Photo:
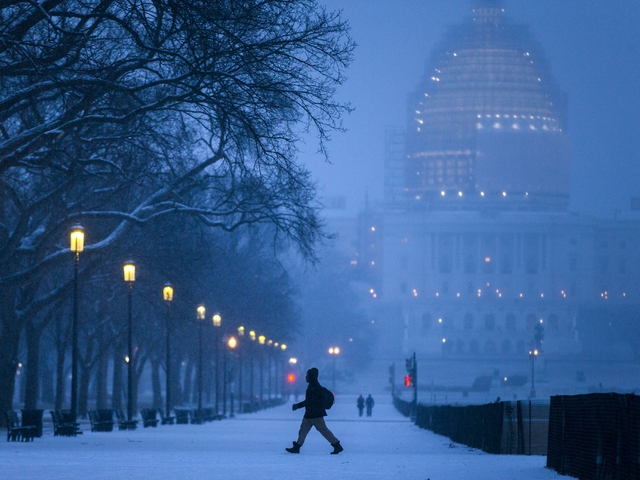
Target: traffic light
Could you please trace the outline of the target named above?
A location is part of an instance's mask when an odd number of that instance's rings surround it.
[[[411,382],[411,375],[407,374],[404,378],[404,384],[406,387],[410,387],[412,383]]]
[[[291,373],[289,373],[286,378],[287,382],[291,384],[292,383],[294,383],[296,379],[295,374]]]

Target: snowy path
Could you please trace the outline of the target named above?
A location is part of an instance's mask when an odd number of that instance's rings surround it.
[[[4,479],[127,479],[199,479],[208,478],[241,479],[364,479],[497,480],[540,480],[564,478],[545,468],[546,458],[542,456],[502,456],[490,455],[458,445],[451,448],[447,439],[418,428],[397,413],[387,399],[379,398],[371,418],[358,418],[354,397],[338,397],[327,418],[327,423],[346,449],[341,455],[328,455],[331,447],[315,430],[311,431],[299,455],[291,455],[284,450],[296,437],[302,411],[292,412],[289,405],[204,425],[179,425],[142,429],[130,432],[91,433],[86,427],[84,435],[73,438],[53,437],[50,430],[32,443],[8,443],[0,440],[0,477]]]

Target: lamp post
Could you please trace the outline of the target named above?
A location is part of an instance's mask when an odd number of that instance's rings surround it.
[[[339,356],[340,351],[339,347],[330,347],[328,351],[331,356],[332,354],[333,366],[333,370],[332,389],[335,393],[336,385],[336,358],[338,354]]]
[[[227,345],[232,351],[237,347],[238,343],[235,337],[231,336],[227,341]],[[234,417],[234,407],[233,394],[234,393],[230,392],[230,417]],[[227,369],[226,362],[226,353],[225,356],[225,394],[224,407],[226,411],[226,385],[227,381],[226,376]]]
[[[215,412],[217,416],[219,409],[219,385],[220,387],[219,378],[219,330],[221,326],[222,319],[219,314],[215,314],[212,318],[215,334],[215,396]]]
[[[251,405],[253,405],[254,399],[254,365],[255,347],[254,343],[256,339],[256,334],[253,330],[248,333],[252,342],[250,348],[251,349],[250,354],[250,384],[249,389]]]
[[[132,328],[132,288],[135,277],[136,268],[134,262],[128,260],[123,266],[124,280],[128,285],[128,355],[127,360],[128,394],[127,417],[129,422],[131,422],[133,418],[133,351]]]
[[[199,305],[196,310],[198,323],[199,350],[198,365],[198,423],[202,423],[202,355],[202,334],[203,322],[205,315],[206,310],[203,305]]]
[[[72,371],[71,394],[71,409],[74,423],[77,418],[77,402],[78,380],[78,284],[79,259],[80,254],[84,249],[84,230],[81,226],[77,225],[71,229],[70,238],[70,249],[74,254],[74,276],[73,299],[72,339]]]
[[[243,389],[243,360],[242,351],[239,345],[238,352],[238,413],[242,413]],[[240,326],[238,329],[238,333],[239,337],[243,337],[245,332],[244,326]]]
[[[166,304],[166,399],[166,412],[165,416],[166,422],[169,422],[171,405],[171,400],[170,373],[171,369],[170,356],[170,306],[173,299],[173,295],[174,291],[172,286],[170,283],[166,283],[163,289],[163,298]]]
[[[535,360],[537,357],[538,353],[539,353],[537,349],[533,349],[535,350],[529,352],[529,353],[531,360],[531,374],[532,376],[530,398],[535,398],[536,394],[535,390],[534,371],[534,364]]]
[[[272,397],[272,365],[271,367],[272,361],[272,350],[267,348],[267,378],[268,376],[267,384],[268,400],[270,401]],[[273,340],[268,340],[266,345],[270,346],[273,344]]]
[[[264,352],[260,349],[260,402],[262,402],[264,397]],[[267,338],[263,335],[259,335],[258,340],[260,345],[264,345]]]
[[[284,372],[284,360],[282,360],[281,367],[281,377],[279,381],[280,383],[280,391],[281,397],[284,393],[283,391],[284,389],[284,380],[282,376]],[[286,352],[285,351],[287,347],[286,344],[282,344],[281,343],[280,348],[282,352]]]

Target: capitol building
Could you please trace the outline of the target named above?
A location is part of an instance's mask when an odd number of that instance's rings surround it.
[[[556,82],[541,47],[527,27],[510,21],[500,0],[478,0],[464,23],[450,27],[431,53],[424,76],[409,99],[406,128],[387,130],[385,159],[385,195],[382,207],[368,207],[358,218],[357,237],[351,263],[366,283],[373,316],[378,325],[382,353],[468,359],[525,357],[536,348],[551,358],[577,357],[595,345],[606,349],[608,340],[619,355],[632,355],[637,346],[609,331],[640,303],[640,225],[637,221],[601,220],[570,213],[571,136],[567,128],[568,99]]]

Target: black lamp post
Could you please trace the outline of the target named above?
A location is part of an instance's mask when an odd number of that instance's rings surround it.
[[[132,286],[135,279],[135,273],[136,269],[135,265],[132,261],[128,261],[123,265],[124,280],[128,285],[128,354],[127,358],[128,376],[128,394],[127,417],[129,422],[131,422],[133,418],[133,351],[132,328]]]
[[[166,407],[165,422],[169,422],[171,406],[171,392],[170,373],[171,369],[170,344],[170,307],[173,297],[174,290],[171,284],[167,282],[163,289],[163,298],[166,304],[166,399]]]
[[[224,370],[225,374],[224,383],[225,383],[224,390],[223,410],[223,414],[226,415],[226,396],[228,379],[227,372],[227,356],[228,354],[225,348],[225,355]],[[237,347],[238,343],[235,337],[231,336],[226,343],[229,349],[232,351]],[[234,393],[230,392],[230,416],[233,417],[233,394]]]
[[[215,410],[216,416],[219,412],[219,389],[220,385],[219,378],[219,345],[220,341],[219,336],[219,331],[221,326],[222,320],[221,316],[219,314],[215,314],[212,318],[215,334],[215,397]]]
[[[238,352],[238,413],[242,413],[243,389],[243,366],[242,345],[239,345]],[[238,333],[239,337],[243,337],[245,330],[243,325],[238,328]]]
[[[261,348],[260,353],[260,402],[262,402],[264,398],[264,352]],[[266,336],[260,335],[258,339],[260,345],[264,345],[266,340]]]
[[[70,249],[74,254],[74,276],[73,299],[72,341],[72,371],[71,394],[71,409],[74,423],[77,418],[78,367],[78,305],[79,301],[78,296],[78,282],[79,260],[80,254],[84,248],[84,229],[78,225],[72,228],[70,235]]]
[[[202,389],[203,385],[202,378],[203,369],[202,364],[202,333],[203,323],[205,316],[206,309],[203,305],[199,305],[196,310],[197,312],[198,328],[199,346],[198,369],[198,423],[202,423]]]
[[[332,389],[335,393],[336,387],[336,358],[338,354],[339,356],[340,351],[340,347],[331,347],[328,351],[331,356],[332,354],[333,364],[333,374],[332,385]]]
[[[531,360],[531,376],[532,374],[531,388],[530,397],[534,399],[536,395],[535,388],[534,374],[535,374],[534,368],[534,364],[535,360],[537,357],[538,353],[539,353],[537,349],[533,349],[535,350],[529,352],[529,353]]]

